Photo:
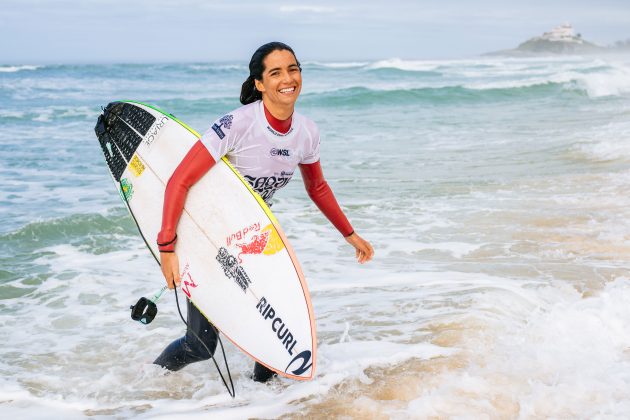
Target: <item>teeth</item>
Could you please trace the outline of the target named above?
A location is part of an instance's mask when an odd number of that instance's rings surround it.
[[[280,92],[283,93],[293,92],[296,89],[294,88],[284,88],[286,89],[281,89]]]

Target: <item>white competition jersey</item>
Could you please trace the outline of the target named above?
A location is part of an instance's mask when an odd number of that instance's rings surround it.
[[[206,146],[213,158],[218,161],[225,155],[230,162],[249,183],[268,205],[271,205],[271,199],[277,190],[287,185],[293,175],[297,165],[313,163],[319,161],[319,130],[314,122],[294,111],[290,130],[286,134],[282,134],[273,129],[266,119],[262,101],[258,101],[241,107],[217,120],[201,138],[202,143]]]

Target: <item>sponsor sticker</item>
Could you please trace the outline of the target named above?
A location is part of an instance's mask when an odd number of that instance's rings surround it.
[[[162,116],[161,119],[157,120],[145,136],[144,142],[147,147],[151,145],[157,138],[158,134],[165,125],[170,119],[166,116]]]
[[[298,343],[287,324],[288,320],[283,320],[280,315],[268,300],[264,295],[259,301],[256,308],[265,321],[270,319],[270,327],[289,355],[294,357],[285,368],[285,372],[288,372],[290,368],[293,375],[301,375],[307,371],[312,367],[312,354],[310,350],[304,350],[294,356],[294,351]]]
[[[122,178],[120,181],[120,190],[121,196],[123,199],[123,201],[129,201],[132,199],[133,193],[133,187],[132,185],[127,178]]]
[[[246,293],[247,289],[251,283],[251,281],[244,268],[239,265],[237,258],[230,254],[226,248],[221,247],[216,257],[215,258],[222,266],[225,276],[234,280],[237,285],[241,288],[244,293]]]
[[[129,164],[129,169],[132,174],[136,177],[138,177],[142,174],[145,169],[144,165],[136,154],[135,153]]]
[[[269,224],[261,230],[259,221],[250,225],[226,237],[226,242],[227,246],[235,245],[240,251],[237,257],[239,263],[242,263],[241,255],[273,255],[285,248],[284,243],[273,225]]]
[[[233,241],[236,240],[241,241],[242,239],[247,237],[248,233],[260,231],[260,222],[256,222],[258,223],[253,223],[234,233],[226,237],[226,244],[228,247],[231,246]]]
[[[195,288],[198,286],[195,282],[189,270],[189,263],[186,263],[183,271],[181,274],[181,290],[185,293],[188,298],[192,298],[191,297],[190,289]]]

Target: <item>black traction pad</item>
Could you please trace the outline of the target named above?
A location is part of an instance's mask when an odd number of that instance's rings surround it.
[[[98,118],[95,128],[95,132],[100,144],[108,166],[114,178],[118,182],[128,163],[145,135],[156,120],[152,114],[133,104],[121,102],[112,102],[105,107],[102,114]]]

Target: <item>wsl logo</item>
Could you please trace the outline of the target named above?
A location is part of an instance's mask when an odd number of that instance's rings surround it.
[[[282,149],[273,148],[270,150],[270,154],[271,156],[290,157],[291,155],[291,151],[288,149]]]
[[[230,129],[232,124],[233,119],[233,115],[230,114],[223,117],[218,121],[218,124],[216,123],[213,124],[212,129],[217,135],[221,140],[224,139],[225,135],[221,127],[223,127],[226,129]]]

